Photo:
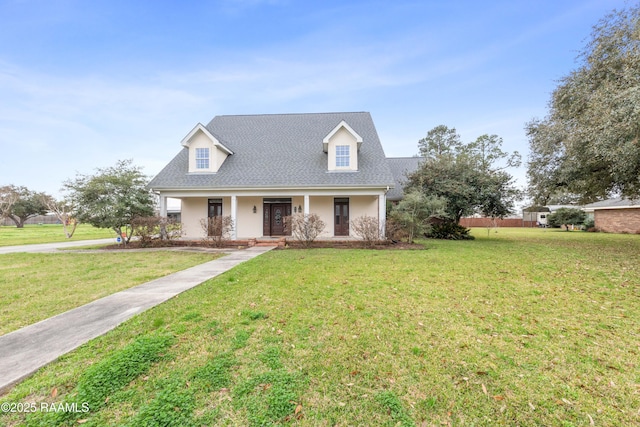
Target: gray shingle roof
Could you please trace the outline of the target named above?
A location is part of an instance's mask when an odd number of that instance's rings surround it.
[[[640,200],[632,200],[624,198],[613,198],[602,201],[592,203],[584,206],[585,209],[604,209],[609,208],[632,207],[640,207]]]
[[[395,184],[395,188],[391,189],[387,194],[387,199],[393,201],[401,200],[403,196],[404,185],[407,179],[407,175],[417,170],[420,164],[425,159],[421,157],[402,157],[400,158],[387,158],[387,162],[394,178]]]
[[[155,189],[214,189],[288,187],[385,187],[394,185],[394,178],[385,160],[385,155],[370,114],[365,112],[331,113],[219,116],[214,117],[206,127],[223,144],[234,153],[227,158],[217,173],[201,174],[188,173],[188,148],[183,148],[150,183],[149,187]],[[343,120],[364,139],[358,154],[358,172],[328,172],[327,167],[327,153],[323,152],[323,139]]]

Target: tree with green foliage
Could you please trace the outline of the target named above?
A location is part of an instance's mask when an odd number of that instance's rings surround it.
[[[0,187],[0,218],[8,218],[14,222],[17,228],[23,228],[26,221],[30,218],[40,215],[44,215],[48,212],[46,201],[52,197],[45,193],[29,190],[27,187],[21,186],[8,185]]]
[[[415,237],[428,231],[430,227],[430,220],[433,218],[446,218],[446,199],[436,196],[426,196],[420,191],[415,190],[405,194],[403,198],[397,205],[392,208],[389,218],[407,232],[408,242],[412,243]]]
[[[463,146],[461,138],[455,128],[450,128],[444,125],[439,125],[427,132],[426,137],[419,140],[418,144],[420,155],[426,159],[430,160],[441,159],[441,158],[455,156]]]
[[[560,227],[564,225],[567,231],[569,231],[569,225],[581,225],[585,222],[586,218],[586,214],[581,209],[575,208],[560,208],[551,214],[547,216],[547,222],[549,226],[554,227]]]
[[[482,135],[473,142],[464,145],[455,129],[440,125],[429,131],[426,137],[419,141],[420,154],[425,158],[418,170],[408,177],[407,191],[419,190],[426,196],[440,197],[446,200],[447,217],[458,224],[461,217],[479,213],[489,217],[502,218],[512,212],[516,200],[520,199],[521,193],[515,186],[515,181],[505,169],[519,166],[521,157],[517,152],[509,153],[502,151],[502,139],[496,135]]]
[[[154,200],[151,193],[147,188],[148,178],[142,173],[140,168],[133,165],[131,160],[118,161],[115,166],[96,170],[96,175],[84,175],[78,174],[75,179],[66,181],[63,188],[68,194],[68,198],[76,210],[73,216],[83,223],[87,223],[100,228],[111,228],[128,243],[132,237],[131,228],[132,220],[137,217],[146,217],[154,215]]]
[[[632,198],[640,195],[640,5],[608,14],[593,27],[591,38],[579,54],[580,66],[563,78],[552,94],[548,116],[544,120],[534,119],[526,125],[531,154],[528,164],[529,192],[535,203],[544,204],[559,191],[576,195],[581,202],[590,202],[618,194]]]

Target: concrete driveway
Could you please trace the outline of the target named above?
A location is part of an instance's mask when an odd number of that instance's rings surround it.
[[[104,244],[115,244],[115,238],[109,238],[105,239],[85,240],[61,242],[54,243],[36,244],[12,246],[0,246],[0,254],[20,252],[27,252],[31,253],[56,251],[60,249],[70,248],[84,246],[88,246]]]

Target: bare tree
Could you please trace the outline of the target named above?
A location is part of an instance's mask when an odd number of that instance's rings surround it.
[[[47,195],[42,195],[42,201],[49,211],[52,212],[63,225],[63,230],[67,238],[71,238],[73,235],[79,223],[71,214],[73,210],[70,204],[63,201],[59,201],[52,197]]]
[[[325,228],[325,224],[318,215],[313,213],[311,214],[295,214],[290,216],[285,219],[286,224],[290,224],[292,235],[298,242],[302,243],[305,247],[309,247],[314,240],[320,235]]]
[[[138,236],[140,244],[142,247],[150,246],[154,240],[159,240],[170,241],[182,236],[183,234],[182,224],[173,218],[162,217],[158,216],[151,216],[147,217],[137,217],[133,219],[131,224],[134,235]]]
[[[10,185],[0,187],[0,218],[7,218],[11,211],[11,209],[18,199],[18,194],[14,191],[15,187]]]
[[[381,240],[381,232],[379,225],[378,219],[371,216],[366,215],[355,218],[351,222],[351,226],[354,232],[354,234],[362,239],[367,247],[372,247],[373,245]]]
[[[206,235],[204,239],[206,241],[217,247],[222,247],[225,242],[229,240],[229,236],[234,226],[233,221],[230,216],[215,216],[217,217],[202,218],[200,221],[201,226]]]

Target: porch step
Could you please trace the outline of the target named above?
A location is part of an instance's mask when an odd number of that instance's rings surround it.
[[[286,239],[287,238],[283,237],[282,238],[274,239],[263,240],[255,239],[249,239],[248,244],[248,246],[275,247],[285,247],[286,243]]]

